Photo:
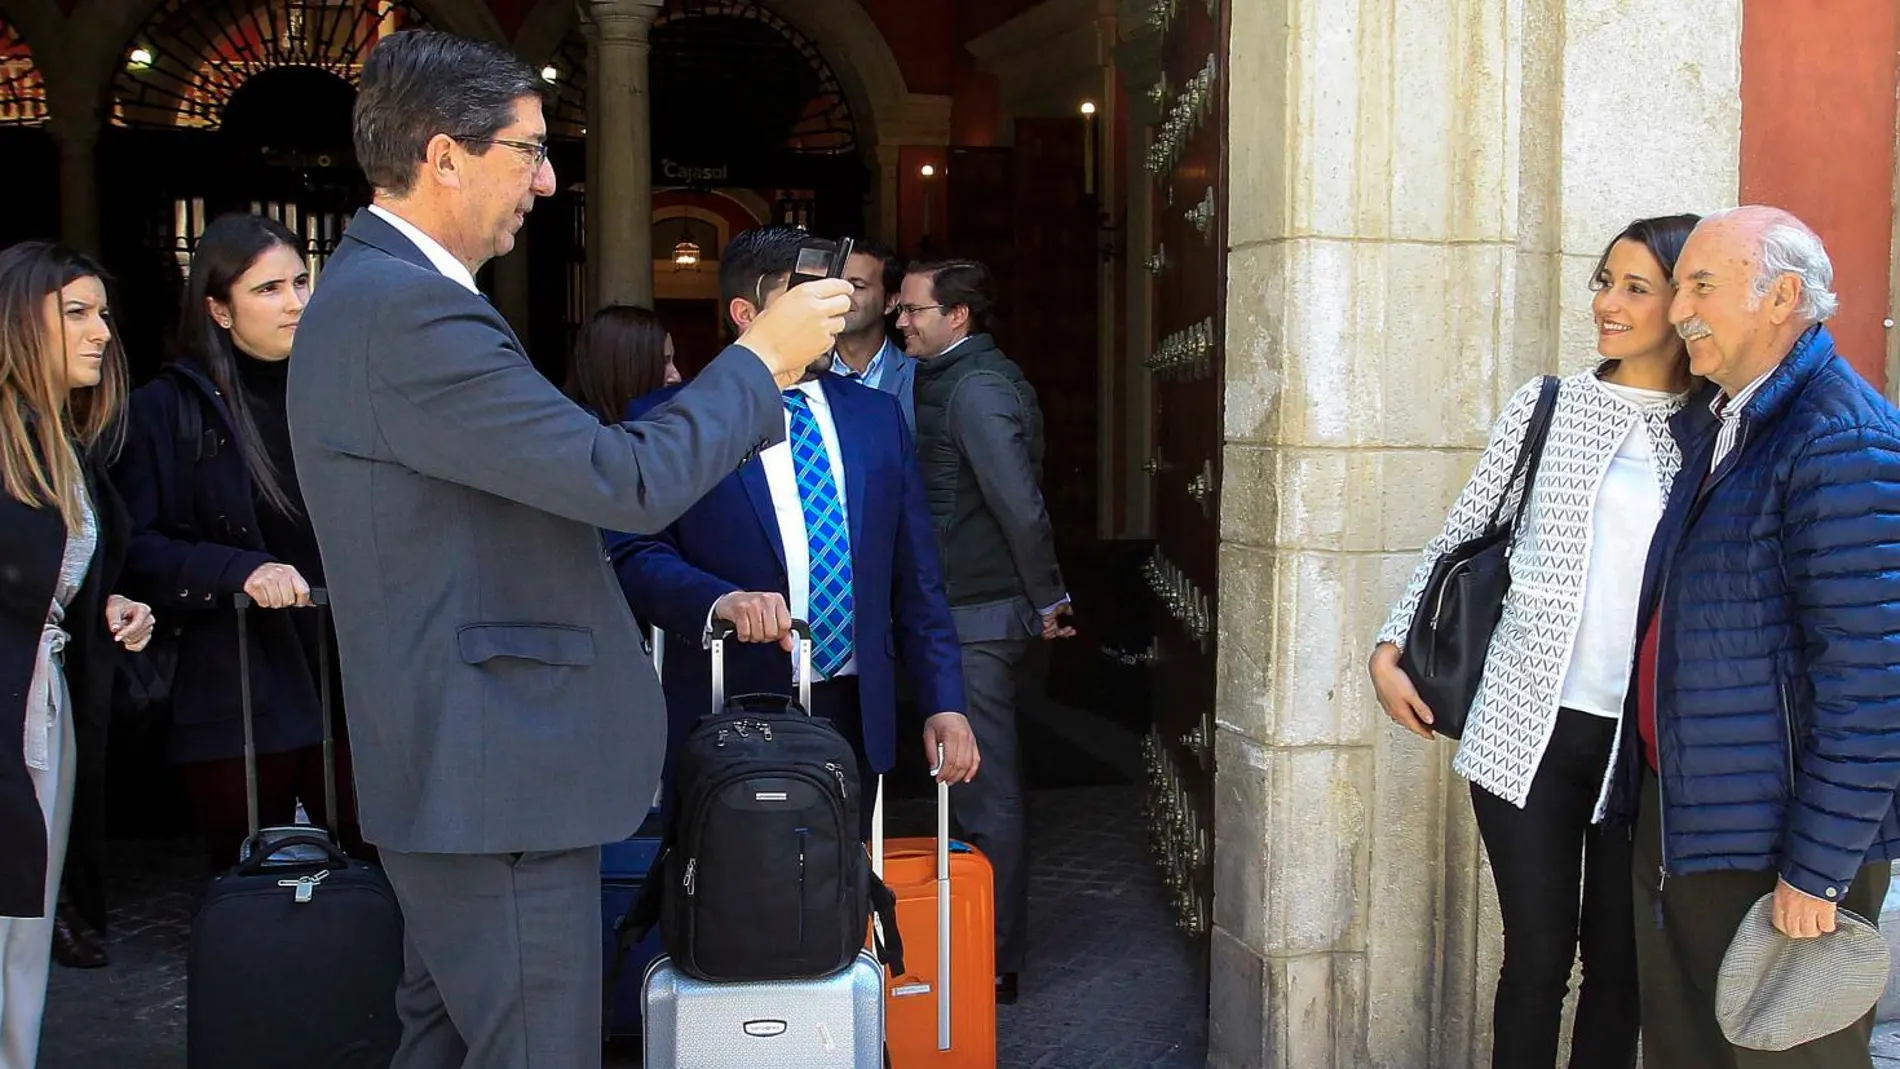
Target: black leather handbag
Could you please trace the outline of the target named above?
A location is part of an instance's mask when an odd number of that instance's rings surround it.
[[[1483,675],[1487,655],[1510,583],[1509,560],[1542,454],[1558,392],[1559,379],[1547,376],[1505,489],[1483,533],[1455,548],[1436,562],[1421,597],[1398,662],[1434,716],[1433,731],[1453,739],[1460,738]],[[1515,488],[1521,487],[1507,523],[1502,514]]]

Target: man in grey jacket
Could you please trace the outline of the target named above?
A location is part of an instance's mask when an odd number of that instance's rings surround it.
[[[396,1002],[404,1033],[396,1069],[600,1065],[599,845],[631,834],[654,795],[665,744],[664,702],[603,552],[597,528],[650,531],[666,526],[753,453],[785,435],[779,391],[829,348],[849,305],[845,282],[824,279],[787,294],[660,413],[638,422],[604,427],[541,377],[473,281],[480,264],[508,251],[534,200],[555,190],[537,72],[501,48],[424,30],[386,37],[365,63],[355,111],[355,146],[375,199],[350,225],[302,319],[289,386],[294,458],[332,587],[364,835],[377,845],[406,917],[406,969]]]
[[[1031,639],[1068,637],[1074,631],[1060,622],[1071,606],[1056,557],[1054,538],[1039,486],[1043,444],[1042,418],[1034,388],[987,334],[989,274],[983,264],[966,260],[912,266],[902,282],[897,323],[909,354],[916,358],[916,441],[927,500],[940,545],[945,582],[962,650],[968,716],[984,757],[984,775],[952,791],[953,808],[969,839],[992,862],[996,893],[997,999],[1013,1003],[1025,952],[1027,891],[1022,774],[1015,708],[1016,672]]]

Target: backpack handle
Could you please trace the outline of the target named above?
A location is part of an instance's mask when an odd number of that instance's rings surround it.
[[[711,712],[716,715],[724,709],[726,702],[725,645],[736,637],[736,626],[728,620],[714,619],[708,629],[707,642],[711,657]],[[800,702],[808,715],[811,711],[812,679],[812,642],[810,625],[802,619],[792,619],[791,630],[795,637],[799,660],[797,690]]]

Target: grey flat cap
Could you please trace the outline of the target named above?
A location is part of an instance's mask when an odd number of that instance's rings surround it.
[[[1841,1031],[1869,1012],[1885,991],[1890,969],[1889,948],[1874,924],[1844,908],[1836,910],[1836,931],[1811,939],[1791,939],[1772,927],[1773,894],[1760,898],[1744,917],[1724,958],[1717,981],[1715,1015],[1726,1037],[1737,1047],[1778,1052]]]

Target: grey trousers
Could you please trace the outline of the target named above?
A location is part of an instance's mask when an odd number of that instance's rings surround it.
[[[421,854],[382,850],[381,861],[403,909],[406,932],[405,972],[395,1001],[404,1035],[391,1069],[597,1069],[601,1064],[601,944],[598,847],[578,850],[504,855]]]
[[[1016,673],[1028,645],[1026,638],[1000,641],[964,642],[961,647],[969,717],[982,762],[976,780],[951,789],[953,812],[967,839],[991,862],[995,882],[996,972],[1020,972],[1025,958],[1028,887],[1022,768],[1016,716]]]

